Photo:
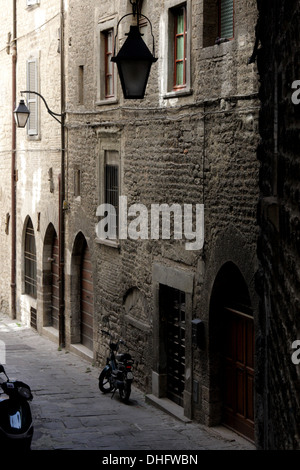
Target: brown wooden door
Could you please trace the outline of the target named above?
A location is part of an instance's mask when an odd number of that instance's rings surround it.
[[[87,245],[86,244],[82,254],[81,275],[81,343],[89,349],[92,350],[93,348],[93,319],[94,315],[93,298],[93,290],[92,267],[90,253]]]
[[[224,361],[225,365],[223,390],[224,392],[223,402],[224,406],[224,423],[251,440],[254,440],[254,419],[253,404],[254,382],[254,326],[253,317],[243,313],[229,309],[225,309],[226,320],[226,327],[224,330],[225,338]]]
[[[51,258],[52,259],[51,266],[51,325],[58,330],[59,326],[59,319],[58,321],[59,315],[59,268],[58,251],[59,253],[58,239],[56,233],[54,233],[52,245],[52,249]]]

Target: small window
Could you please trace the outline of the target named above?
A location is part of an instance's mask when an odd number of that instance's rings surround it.
[[[110,98],[114,96],[114,73],[113,62],[111,62],[111,59],[113,55],[113,30],[109,30],[104,33],[105,37],[105,98]]]
[[[163,75],[161,83],[163,95],[166,99],[179,96],[186,96],[192,94],[191,81],[191,19],[191,2],[188,0],[184,3],[177,0],[167,0],[166,3],[167,10],[166,15],[166,38],[164,52],[166,58],[163,62]]]
[[[219,5],[219,37],[221,38],[232,39],[234,36],[234,0],[220,0]]]
[[[37,271],[36,266],[36,248],[34,231],[31,219],[29,217],[27,224],[25,234],[24,260],[24,273],[25,293],[35,298],[37,293],[36,280],[36,275]]]
[[[207,47],[219,44],[218,39],[220,38],[228,40],[233,39],[234,35],[234,0],[217,0],[219,1],[204,0],[203,9],[203,47]]]
[[[27,95],[28,106],[30,113],[28,120],[27,127],[27,132],[29,136],[33,136],[38,135],[38,96],[32,92]],[[31,59],[27,61],[27,90],[38,92],[38,67],[36,59]]]
[[[114,53],[114,21],[109,21],[108,23],[104,23],[98,26],[98,38],[97,61],[98,65],[97,78],[97,104],[107,104],[110,102],[115,102],[116,98],[116,90],[117,88],[116,83],[117,75],[115,72],[115,65],[111,60]]]
[[[118,152],[106,152],[105,177],[104,188],[105,186],[104,202],[112,207],[112,213],[108,216],[112,218],[110,225],[112,232],[118,234],[118,223],[119,201],[119,168],[116,162],[116,158],[118,158]]]
[[[174,20],[174,89],[177,89],[179,87],[184,87],[186,84],[186,10],[185,5],[181,7],[173,10]]]

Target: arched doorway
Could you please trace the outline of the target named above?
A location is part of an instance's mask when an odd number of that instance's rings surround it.
[[[73,250],[71,268],[71,303],[70,307],[72,312],[71,323],[71,342],[73,345],[80,344],[92,351],[93,349],[94,298],[93,291],[93,285],[92,264],[90,252],[87,242],[83,234],[79,232],[76,237]]]
[[[250,298],[247,285],[241,273],[235,264],[228,262],[220,270],[215,280],[212,292],[210,307],[210,358],[215,377],[211,377],[214,392],[218,390],[219,402],[219,421],[248,438],[254,441],[254,404],[253,400],[254,390],[254,321]]]
[[[43,327],[52,327],[57,331],[59,328],[59,255],[58,238],[57,233],[52,223],[49,223],[45,235],[43,257],[43,294],[44,306]]]
[[[55,229],[53,232],[51,248],[51,306],[50,321],[51,326],[55,328],[55,329],[59,329],[59,251],[58,238]]]
[[[81,343],[89,349],[92,350],[93,348],[93,319],[94,315],[93,292],[92,265],[91,261],[90,252],[87,244],[85,243],[83,247],[81,263],[80,274],[80,309],[81,313],[80,318]]]

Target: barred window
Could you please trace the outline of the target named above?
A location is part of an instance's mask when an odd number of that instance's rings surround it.
[[[27,224],[25,234],[24,260],[24,271],[25,289],[25,293],[35,298],[37,294],[36,281],[36,248],[34,231],[31,219],[29,217]]]
[[[112,233],[118,233],[118,222],[119,200],[119,176],[118,165],[106,164],[105,167],[105,203],[109,204],[113,207],[112,212],[109,216],[111,220],[110,226],[112,230]]]

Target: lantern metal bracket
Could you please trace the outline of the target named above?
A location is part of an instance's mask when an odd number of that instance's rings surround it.
[[[139,30],[139,23],[140,17],[144,18],[149,22],[153,45],[152,48],[152,54],[154,58],[155,56],[155,42],[151,22],[147,16],[143,15],[140,11],[139,6],[139,2],[138,0],[134,1],[130,0],[130,2],[132,6],[132,13],[125,14],[117,23],[116,32],[114,43],[114,55],[115,57],[116,49],[116,39],[118,35],[118,33],[119,25],[124,18],[129,16],[133,16],[133,17],[137,16],[137,26]]]
[[[49,114],[58,122],[61,124],[61,122],[57,117],[57,116],[62,118],[63,114],[56,113],[51,110],[48,105],[45,99],[40,93],[33,91],[30,90],[20,91],[20,93],[22,97],[23,93],[30,94],[34,94],[40,97],[43,101]]]

